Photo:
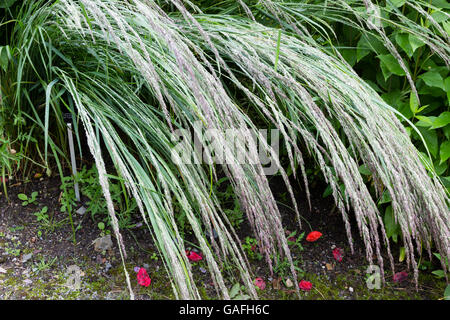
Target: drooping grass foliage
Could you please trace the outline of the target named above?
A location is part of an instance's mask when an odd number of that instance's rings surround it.
[[[395,48],[390,44],[377,20],[366,19],[370,1],[350,7],[346,1],[329,1],[325,4],[276,1],[215,1],[85,0],[25,1],[7,9],[11,20],[2,22],[10,28],[7,38],[8,61],[1,73],[0,138],[16,148],[25,159],[50,170],[52,161],[56,163],[61,173],[61,163],[65,161],[65,125],[61,114],[71,112],[76,120],[76,132],[84,131],[98,170],[99,177],[123,260],[126,256],[108,186],[110,176],[105,163],[106,152],[136,203],[161,253],[176,296],[180,298],[200,298],[185,253],[184,242],[177,227],[175,204],[186,216],[206,260],[219,296],[229,298],[222,272],[224,264],[232,265],[252,296],[257,298],[246,258],[231,225],[211,187],[218,174],[219,166],[176,163],[172,162],[173,132],[177,129],[217,129],[219,143],[225,146],[229,163],[220,167],[229,179],[270,266],[275,255],[282,254],[289,259],[294,277],[295,273],[277,205],[261,165],[244,165],[235,150],[227,147],[225,131],[232,128],[247,128],[248,136],[258,135],[256,118],[281,131],[291,167],[299,167],[297,177],[303,180],[308,197],[308,183],[305,172],[304,157],[313,157],[321,169],[345,222],[349,243],[352,248],[349,214],[355,215],[359,232],[365,243],[367,259],[383,267],[382,248],[387,248],[393,270],[393,261],[382,218],[375,200],[386,189],[392,200],[393,213],[401,228],[408,264],[418,273],[415,257],[423,246],[430,251],[432,243],[443,257],[450,257],[450,225],[448,195],[433,170],[428,174],[417,151],[392,108],[341,59],[337,52],[323,45],[333,36],[333,31],[321,16],[352,24],[382,40],[396,58]],[[421,39],[448,64],[448,34],[439,26],[425,30],[397,11],[403,29]],[[371,171],[377,194],[371,194],[358,169],[363,163]],[[293,201],[295,212],[300,217],[286,171],[277,160],[277,164]],[[410,1],[408,5],[428,19],[423,2]],[[218,240],[207,238],[204,233],[213,229],[218,233]],[[275,151],[266,145],[267,152],[277,159]],[[249,159],[256,157],[251,152],[245,155]],[[199,120],[203,127],[194,126]]]

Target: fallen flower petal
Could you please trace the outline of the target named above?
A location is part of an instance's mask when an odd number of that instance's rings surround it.
[[[259,289],[264,290],[266,286],[266,284],[262,278],[259,277],[255,279],[255,284]]]
[[[138,273],[140,269],[141,268],[137,266],[135,267],[134,268],[134,272]]]
[[[189,260],[192,261],[196,262],[201,260],[203,259],[201,255],[196,253],[196,252],[191,251],[187,250],[186,249],[186,254]]]
[[[143,286],[147,287],[151,284],[151,280],[146,271],[145,268],[140,268],[137,275],[138,284],[142,285]]]
[[[317,231],[313,231],[309,233],[306,238],[306,241],[311,242],[313,242],[319,239],[322,235],[323,234]]]
[[[408,273],[404,271],[396,273],[395,273],[393,277],[393,281],[396,282],[401,282],[405,281],[408,277]]]
[[[332,252],[335,260],[339,262],[341,262],[343,259],[343,249],[339,248],[335,248]]]
[[[310,291],[312,288],[312,283],[308,281],[304,280],[301,280],[299,284],[299,288],[302,290],[306,291]]]

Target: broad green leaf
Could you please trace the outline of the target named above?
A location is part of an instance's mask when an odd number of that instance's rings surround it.
[[[447,98],[450,105],[450,77],[447,77],[444,82],[444,84],[445,90],[447,94]]]
[[[405,247],[401,246],[403,247],[400,247],[399,258],[399,262],[403,262],[405,258]]]
[[[423,152],[419,152],[420,156],[419,159],[420,159],[422,163],[429,172],[433,171],[433,167],[431,162],[430,161],[430,157],[429,159],[428,155]]]
[[[411,90],[410,97],[410,110],[414,113],[412,114],[416,114],[418,110],[419,104],[417,98],[417,97]]]
[[[442,77],[438,72],[434,71],[429,71],[419,76],[429,87],[436,87],[445,90],[443,78]]]
[[[388,203],[392,201],[390,194],[387,190],[385,190],[382,195],[381,198],[378,203],[379,205],[381,204]]]
[[[450,36],[450,22],[448,21],[444,23],[443,22],[443,27],[447,34]]]
[[[450,126],[448,125],[443,128],[443,129],[445,137],[449,140],[450,140]]]
[[[446,162],[441,162],[438,160],[439,161],[435,161],[434,166],[436,173],[439,177],[441,175],[447,170],[448,166]]]
[[[332,194],[333,191],[330,185],[329,184],[323,193],[322,197],[325,198]]]
[[[416,118],[420,120],[417,124],[416,122],[416,126],[423,127],[432,127],[434,120],[438,117],[430,116],[421,116],[417,115]]]
[[[446,0],[430,0],[432,1],[427,1],[435,7],[438,8],[446,9],[450,9],[450,3]]]
[[[443,270],[434,270],[436,271],[432,271],[432,274],[436,275],[439,279],[440,277],[440,279],[445,277],[445,274]]]
[[[443,13],[441,9],[436,9],[438,10],[433,10],[433,12],[431,14],[432,18],[438,23],[440,23],[444,22],[449,19],[448,18],[447,16],[444,12]]]
[[[447,286],[444,293],[444,299],[446,300],[450,300],[450,284],[448,285]]]
[[[397,8],[398,8],[402,6],[406,3],[406,0],[389,0],[386,2],[390,5],[392,5]]]
[[[18,198],[23,201],[25,201],[29,198],[24,194],[20,193],[19,195],[18,193]]]
[[[6,73],[9,62],[9,46],[0,46],[0,66]]]
[[[0,3],[0,8],[8,8],[12,6],[17,0],[1,0]]]
[[[446,141],[444,141],[440,146],[440,157],[441,163],[445,162],[446,160],[450,158],[450,141],[448,140]]]
[[[407,34],[401,33],[397,33],[395,37],[396,42],[403,50],[409,57],[412,57],[414,51],[410,44],[409,35]]]
[[[357,60],[357,56],[355,51],[356,50],[352,48],[350,49],[345,49],[341,50],[341,53],[343,57],[349,65],[353,67],[356,64]]]
[[[390,206],[386,208],[386,209],[384,217],[384,224],[386,232],[386,236],[389,238],[390,236],[395,241],[393,242],[397,242],[398,230],[398,225],[395,220],[395,218],[393,214],[392,206]]]
[[[409,44],[412,49],[413,53],[420,47],[424,46],[425,44],[422,40],[415,36],[411,34],[410,33],[408,37],[409,39]]]
[[[229,297],[234,297],[239,293],[240,287],[239,283],[236,283],[232,288],[230,291],[229,295],[231,296]]]
[[[424,128],[418,128],[418,129],[421,133],[425,141],[431,155],[435,158],[436,158],[438,151],[438,140],[436,130],[428,130]]]
[[[368,168],[366,165],[363,165],[359,166],[359,172],[363,175],[370,176],[372,173]]]
[[[396,75],[403,76],[405,75],[405,72],[401,67],[399,63],[395,57],[390,54],[386,54],[384,55],[379,55],[377,56],[381,61],[382,66],[384,66],[392,73]]]
[[[432,121],[432,129],[435,129],[447,126],[449,123],[450,125],[450,112],[447,111],[442,113]]]
[[[372,51],[374,51],[370,46],[365,36],[361,36],[360,40],[358,42],[356,50],[356,54],[357,62],[358,62],[366,56]]]

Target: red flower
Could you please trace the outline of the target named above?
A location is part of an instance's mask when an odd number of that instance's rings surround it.
[[[299,288],[302,290],[306,291],[310,291],[312,288],[312,283],[308,281],[302,280],[301,280],[299,284]]]
[[[332,252],[335,260],[339,262],[343,260],[343,249],[339,248],[335,248]]]
[[[266,286],[266,284],[262,278],[259,277],[255,279],[255,284],[259,289],[264,290]]]
[[[313,242],[319,239],[322,235],[323,234],[317,231],[313,231],[307,235],[306,240],[306,241],[311,242]]]
[[[201,255],[196,253],[196,252],[191,251],[187,250],[186,249],[186,254],[189,260],[192,261],[196,262],[201,260],[203,259]]]
[[[396,273],[395,273],[393,277],[393,281],[396,282],[401,282],[405,281],[408,277],[408,273],[407,273],[404,271]]]
[[[147,273],[145,268],[140,268],[140,269],[137,274],[138,285],[139,284],[142,286],[148,287],[151,283],[151,280]]]

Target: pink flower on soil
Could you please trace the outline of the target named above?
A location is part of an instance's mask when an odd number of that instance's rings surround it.
[[[396,282],[401,282],[405,281],[408,277],[408,273],[404,271],[396,273],[395,273],[393,277],[393,281]]]
[[[139,285],[147,287],[151,284],[151,280],[147,273],[145,268],[140,268],[139,273],[138,271],[137,276],[138,284],[141,284]]]
[[[259,277],[255,279],[255,284],[259,289],[264,290],[266,286],[266,284],[262,278]]]
[[[311,242],[313,242],[319,239],[322,235],[322,233],[317,231],[313,231],[307,235],[306,240],[306,241]]]
[[[343,249],[339,248],[334,248],[332,252],[335,260],[339,262],[343,260]]]
[[[197,252],[186,250],[186,254],[189,260],[195,262],[199,261],[203,259],[201,255],[196,253]]]
[[[301,280],[299,284],[299,288],[302,290],[306,291],[310,291],[312,288],[312,283],[308,281],[302,280]]]

